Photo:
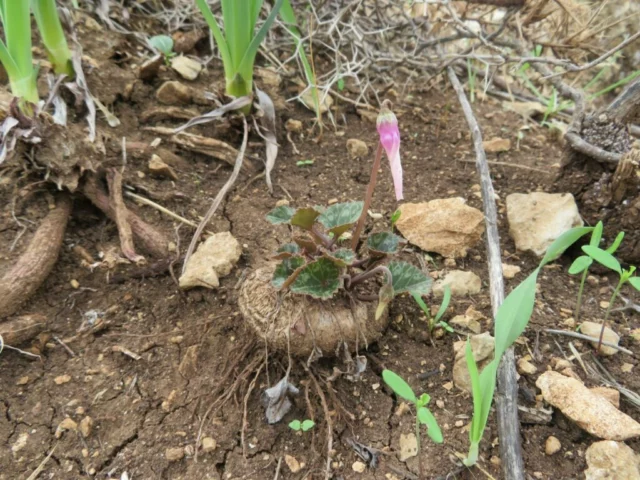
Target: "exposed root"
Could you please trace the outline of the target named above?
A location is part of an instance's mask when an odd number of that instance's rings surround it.
[[[245,437],[245,433],[248,427],[247,415],[248,411],[248,401],[258,379],[264,365],[265,364],[261,364],[255,374],[250,384],[244,397],[243,418],[242,426],[241,431],[241,444],[243,452],[243,456],[246,460],[247,456]]]
[[[114,211],[115,222],[117,226],[120,238],[122,251],[126,258],[138,265],[142,265],[145,261],[144,257],[136,253],[133,242],[131,226],[127,219],[127,211],[122,194],[122,174],[113,168],[108,172],[107,177],[109,188],[109,199]]]
[[[169,255],[168,248],[169,242],[164,235],[125,207],[126,211],[126,219],[130,225],[131,231],[136,240],[138,240],[145,251],[156,257],[165,258]],[[111,202],[105,187],[101,183],[96,175],[92,174],[86,176],[86,180],[82,188],[82,193],[99,209],[110,219],[116,222],[116,212]]]
[[[327,426],[327,455],[325,473],[325,480],[329,480],[331,477],[331,462],[333,446],[333,427],[331,418],[325,396],[317,380],[305,362],[300,362],[300,363],[309,375],[313,383],[317,393],[320,399]]]
[[[0,319],[15,313],[22,304],[32,296],[48,276],[57,261],[72,208],[72,201],[68,194],[62,193],[57,196],[57,205],[42,222],[25,251],[15,264],[0,279]]]
[[[47,320],[45,316],[37,314],[27,315],[14,318],[6,322],[0,323],[0,335],[7,345],[17,346],[30,340],[42,332],[46,326]]]

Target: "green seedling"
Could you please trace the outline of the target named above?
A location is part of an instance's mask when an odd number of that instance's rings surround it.
[[[398,396],[410,402],[415,406],[416,410],[415,433],[417,441],[417,447],[419,460],[420,478],[424,478],[422,470],[422,458],[420,454],[421,445],[420,436],[421,425],[427,426],[427,435],[437,444],[443,443],[443,435],[435,417],[427,407],[430,400],[430,395],[424,393],[418,397],[407,383],[398,375],[390,370],[383,370],[382,377],[384,381],[394,392]]]
[[[345,86],[345,82],[343,78],[342,77],[337,80],[337,85],[338,91],[342,92],[344,90]]]
[[[314,160],[308,159],[307,160],[297,161],[296,164],[298,167],[309,166],[314,164]]]
[[[586,245],[581,248],[590,258],[620,275],[619,276],[618,282],[611,297],[604,317],[596,351],[600,352],[602,342],[605,328],[613,305],[622,288],[627,282],[640,292],[640,277],[634,276],[636,270],[636,266],[630,266],[629,269],[623,269],[618,261],[611,253],[596,246],[590,245]]]
[[[149,44],[161,54],[164,58],[167,65],[169,64],[171,58],[177,55],[173,50],[174,46],[174,42],[173,38],[167,35],[157,35],[148,39]]]
[[[443,299],[438,311],[434,317],[431,317],[430,310],[419,294],[412,294],[413,299],[420,307],[427,317],[429,326],[429,333],[431,334],[436,327],[439,327],[450,333],[454,332],[453,328],[446,322],[441,320],[449,305],[451,297],[451,291],[448,285],[444,287]]]
[[[37,104],[39,99],[36,82],[37,76],[37,70],[33,65],[31,32],[30,6],[28,1],[0,0],[0,18],[4,32],[4,42],[0,41],[0,60],[8,75],[11,92],[19,99],[19,106],[22,111],[28,114],[32,112],[32,105]]]
[[[472,351],[470,341],[467,341],[465,357],[471,380],[474,409],[473,417],[469,434],[470,438],[470,449],[464,464],[468,466],[476,465],[479,453],[479,445],[482,439],[490,411],[495,390],[497,370],[502,356],[506,351],[524,331],[532,315],[534,306],[537,280],[539,273],[544,266],[560,257],[564,251],[576,242],[583,236],[592,232],[593,227],[579,227],[567,231],[551,244],[538,267],[506,297],[495,317],[494,326],[495,346],[494,359],[479,373]]]
[[[594,260],[588,255],[582,255],[573,262],[569,269],[569,274],[574,275],[582,272],[582,274],[577,299],[577,301],[575,313],[576,321],[579,320],[584,287],[588,271]],[[602,222],[598,222],[598,224],[594,227],[589,244],[591,246],[598,247],[601,240],[603,230],[603,226]],[[614,254],[620,245],[624,237],[624,232],[620,232],[610,247],[605,250],[610,254]]]
[[[313,420],[307,419],[301,422],[301,421],[296,419],[289,423],[289,428],[297,432],[299,431],[306,432],[313,428],[315,426],[315,422]]]
[[[394,230],[397,222],[400,219],[401,215],[401,211],[402,210],[398,209],[391,215],[390,222],[392,227],[392,231]]]
[[[58,14],[57,6],[55,0],[31,0],[31,4],[34,16],[50,61],[52,63],[55,73],[60,75],[64,74],[70,77],[74,77],[74,71],[72,63],[72,58]],[[26,1],[5,0],[7,4],[12,3],[30,3]]]

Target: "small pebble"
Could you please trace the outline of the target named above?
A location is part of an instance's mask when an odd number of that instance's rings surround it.
[[[285,462],[292,473],[296,473],[300,471],[301,470],[301,466],[297,459],[294,457],[290,455],[285,455]]]
[[[554,455],[556,453],[561,450],[561,444],[559,440],[554,436],[549,436],[546,441],[545,444],[545,453],[550,456],[550,455]]]
[[[166,458],[169,462],[173,462],[181,460],[184,456],[185,455],[184,448],[178,448],[167,448],[165,452],[165,456]]]
[[[72,279],[70,282],[71,287],[75,289],[78,289],[80,286],[79,282],[75,279]]]
[[[67,374],[63,375],[62,375],[55,378],[54,381],[57,385],[61,385],[67,383],[71,380],[71,376]]]
[[[357,472],[358,473],[362,473],[366,470],[366,466],[363,462],[359,461],[357,461],[353,463],[352,467],[353,471]]]
[[[216,440],[210,437],[205,437],[202,441],[202,448],[204,452],[210,452],[215,450],[217,446],[217,444]]]

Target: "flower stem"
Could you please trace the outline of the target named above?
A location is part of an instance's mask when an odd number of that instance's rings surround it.
[[[623,281],[621,277],[610,299],[609,304],[606,311],[602,326],[596,351],[599,355],[607,320],[611,311],[612,306],[623,284]]]
[[[377,181],[377,175],[380,168],[383,151],[383,147],[381,143],[378,143],[376,154],[370,177],[370,181],[367,188],[363,209],[354,233],[353,235],[351,247],[354,252],[356,251],[360,237],[364,228],[364,225],[371,202]]]

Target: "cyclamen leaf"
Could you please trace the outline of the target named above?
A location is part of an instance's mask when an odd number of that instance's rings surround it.
[[[615,239],[613,243],[610,247],[606,249],[606,252],[612,254],[616,252],[624,238],[625,234],[625,232],[619,232]]]
[[[272,280],[272,285],[277,289],[285,288],[285,284],[290,277],[292,277],[305,263],[304,259],[300,257],[292,257],[283,260],[276,268]]]
[[[277,250],[277,254],[273,258],[282,260],[283,259],[288,258],[297,254],[300,253],[300,247],[295,243],[288,243],[283,245]]]
[[[415,394],[409,385],[397,374],[390,370],[383,370],[382,377],[386,384],[399,396],[415,404],[417,401]]]
[[[157,35],[149,38],[149,44],[160,52],[166,56],[170,56],[173,52],[174,42],[171,36],[165,35]]]
[[[582,246],[582,250],[594,260],[608,268],[617,272],[621,273],[622,270],[619,261],[609,253],[597,247],[595,247],[588,245]]]
[[[271,223],[275,225],[285,223],[289,223],[296,210],[289,206],[279,206],[270,211],[266,216],[266,219]]]
[[[395,294],[397,295],[404,292],[410,292],[411,294],[424,295],[428,294],[431,289],[432,283],[432,279],[424,274],[420,269],[408,263],[396,261],[389,264],[388,267],[392,275],[392,283]]]
[[[301,427],[303,432],[305,432],[309,430],[315,426],[315,422],[309,419],[303,421]]]
[[[340,203],[329,206],[318,218],[318,220],[323,226],[337,237],[339,237],[356,223],[362,214],[363,206],[363,202],[348,202],[344,203]]]
[[[367,246],[374,255],[383,255],[396,253],[402,239],[399,236],[389,232],[381,232],[370,235],[367,239]]]
[[[290,220],[290,225],[297,226],[306,230],[310,230],[312,227],[316,219],[321,213],[317,211],[313,207],[301,208],[297,210]]]
[[[547,251],[540,264],[541,267],[557,259],[563,254],[565,250],[575,243],[579,239],[593,230],[593,227],[576,227],[564,233],[553,242],[547,249]]]
[[[346,248],[342,248],[332,252],[326,252],[327,257],[335,263],[340,267],[344,267],[348,266],[352,264],[356,258],[355,253],[351,250]]]
[[[573,275],[584,272],[586,270],[592,265],[593,261],[589,256],[584,255],[575,259],[575,260],[572,264],[568,270],[569,274]]]
[[[340,285],[340,270],[331,260],[324,258],[320,259],[310,263],[303,267],[298,274],[297,277],[290,287],[291,292],[301,294],[305,294],[320,299],[328,299],[337,291]]]
[[[436,419],[430,410],[424,407],[420,407],[417,412],[418,419],[420,423],[427,426],[427,433],[432,440],[436,443],[443,443],[443,437],[442,432],[438,424]]]

